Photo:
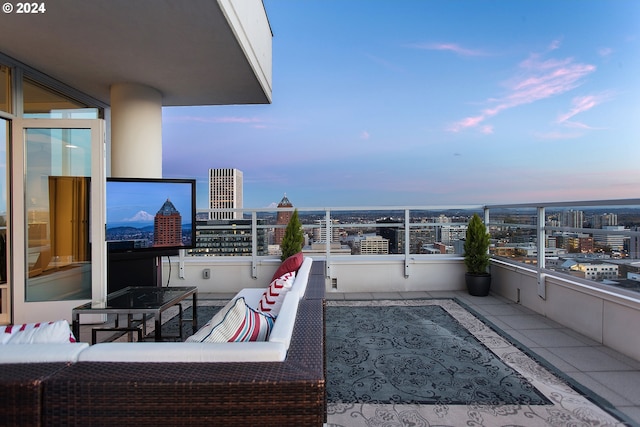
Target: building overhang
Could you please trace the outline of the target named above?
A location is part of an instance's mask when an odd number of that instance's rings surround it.
[[[47,11],[36,14],[3,13],[0,25],[0,53],[108,104],[111,84],[132,83],[153,87],[162,93],[164,106],[245,104],[263,104],[271,102],[272,67],[272,34],[262,0],[111,0],[107,1],[57,0],[53,2],[43,2]]]

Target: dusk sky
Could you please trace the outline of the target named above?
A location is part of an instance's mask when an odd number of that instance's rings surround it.
[[[163,176],[198,179],[198,208],[206,208],[208,168],[237,168],[244,172],[244,208],[262,208],[278,202],[285,193],[296,207],[322,207],[515,203],[640,198],[640,0],[527,1],[301,0],[264,0],[273,35],[273,102],[269,105],[164,108],[163,113]]]

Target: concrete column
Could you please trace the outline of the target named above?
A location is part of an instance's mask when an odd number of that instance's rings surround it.
[[[143,85],[126,83],[112,84],[110,91],[111,105],[111,141],[110,160],[112,177],[129,177],[162,178],[162,95],[158,90]]]

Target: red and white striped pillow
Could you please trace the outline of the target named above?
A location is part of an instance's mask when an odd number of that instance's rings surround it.
[[[257,311],[247,306],[244,297],[236,298],[234,303],[226,313],[221,321],[213,327],[207,335],[196,341],[213,343],[228,342],[266,341],[274,325],[274,318]]]
[[[285,294],[291,289],[295,278],[295,272],[288,272],[274,280],[270,284],[263,294],[258,304],[258,310],[273,317],[277,317],[283,303]]]
[[[66,320],[59,320],[54,322],[45,322],[11,325],[4,327],[1,339],[2,344],[17,344],[40,343],[74,343],[76,340]]]

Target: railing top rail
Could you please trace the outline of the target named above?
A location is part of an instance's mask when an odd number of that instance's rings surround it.
[[[640,198],[596,200],[572,201],[537,202],[527,203],[501,204],[489,204],[485,205],[479,204],[434,205],[384,205],[362,206],[335,206],[313,207],[296,207],[280,208],[276,207],[248,208],[237,209],[231,208],[218,208],[214,209],[198,208],[197,212],[240,212],[244,213],[261,212],[292,211],[296,209],[300,212],[352,211],[402,211],[406,210],[415,211],[434,211],[457,210],[475,210],[509,208],[565,207],[610,206],[640,205]]]
[[[296,209],[300,212],[340,211],[369,211],[373,210],[384,211],[402,211],[406,210],[415,211],[432,211],[455,210],[482,210],[485,206],[478,204],[472,205],[433,205],[397,206],[393,205],[385,206],[360,206],[306,207],[301,207],[279,208],[275,207],[253,208],[244,208],[240,209],[226,208],[217,208],[213,209],[199,208],[196,210],[200,212],[246,212],[244,213],[257,212],[292,211]]]
[[[557,207],[574,207],[597,206],[615,206],[636,205],[640,205],[640,198],[634,198],[632,199],[622,199],[602,200],[580,201],[547,202],[543,203],[530,203],[508,204],[485,205],[484,207],[489,209],[510,208],[520,208]]]

